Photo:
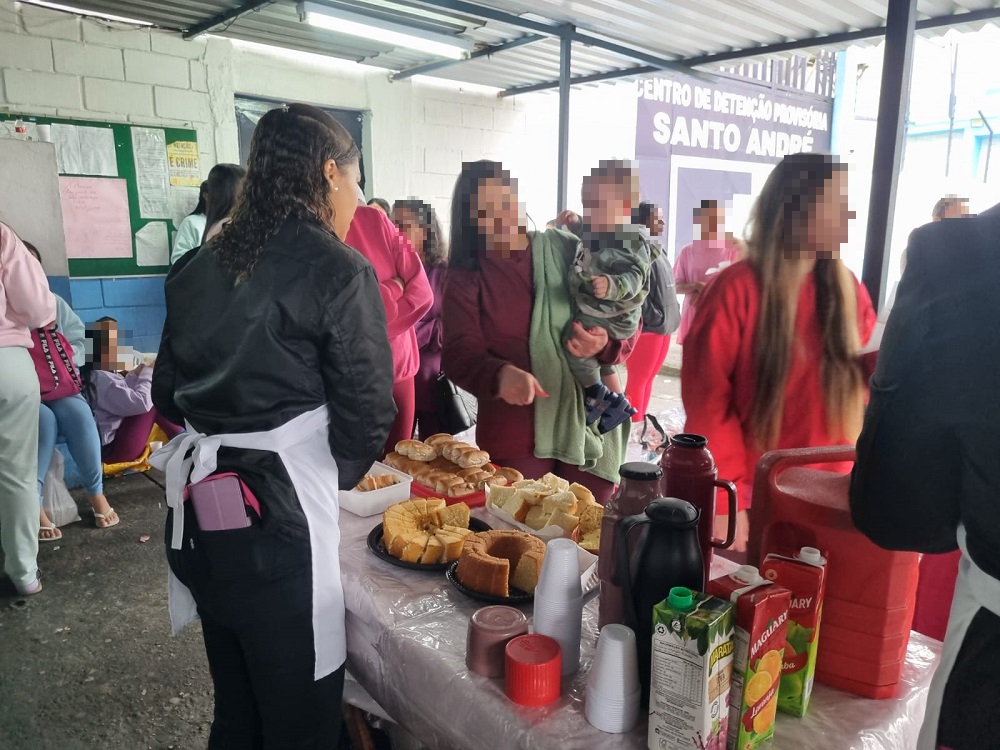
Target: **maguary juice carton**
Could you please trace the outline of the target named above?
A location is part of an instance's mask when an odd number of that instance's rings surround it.
[[[800,717],[806,713],[813,686],[817,660],[818,642],[825,587],[825,560],[816,548],[805,547],[792,557],[768,553],[760,571],[765,578],[791,591],[792,595],[778,701],[778,710]]]
[[[791,592],[764,579],[754,566],[742,566],[737,572],[709,582],[707,589],[714,596],[731,601],[735,607],[734,656],[727,746],[728,750],[751,750],[763,744],[773,736],[781,674]]]
[[[726,601],[684,588],[672,588],[668,598],[653,609],[650,707],[648,737],[648,750],[725,750],[730,681],[733,657],[733,607]]]

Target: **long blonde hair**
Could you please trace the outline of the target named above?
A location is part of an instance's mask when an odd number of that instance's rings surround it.
[[[833,175],[846,167],[831,156],[820,154],[794,154],[785,157],[772,171],[756,203],[752,218],[747,260],[756,273],[761,289],[761,305],[756,331],[754,362],[756,381],[750,417],[751,434],[761,451],[777,446],[784,412],[786,386],[796,345],[795,325],[798,303],[795,264],[786,260],[805,244],[809,218]],[[831,435],[853,442],[859,432],[863,415],[863,378],[855,356],[861,345],[857,323],[857,289],[854,277],[838,257],[820,254],[813,271],[816,287],[816,315],[822,330],[823,344],[821,370],[828,429]]]

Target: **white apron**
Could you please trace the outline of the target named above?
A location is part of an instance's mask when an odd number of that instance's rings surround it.
[[[959,525],[958,540],[962,553],[959,566],[959,572],[947,630],[941,660],[930,685],[925,716],[918,743],[918,750],[936,750],[940,711],[946,686],[970,624],[980,608],[985,608],[1000,617],[1000,581],[985,572],[975,564],[968,553],[965,528]]]
[[[150,457],[150,464],[166,473],[166,502],[174,511],[171,547],[180,550],[183,537],[185,504],[182,495],[187,484],[203,480],[217,470],[217,452],[220,447],[270,451],[279,456],[291,480],[308,524],[311,551],[313,602],[312,613],[315,655],[315,679],[319,680],[337,670],[346,661],[345,605],[339,563],[340,531],[339,527],[338,468],[329,448],[328,437],[329,415],[325,405],[267,432],[208,435],[198,433],[187,423],[188,432],[177,437]],[[171,624],[175,634],[198,618],[195,602],[189,589],[168,571],[168,596]]]

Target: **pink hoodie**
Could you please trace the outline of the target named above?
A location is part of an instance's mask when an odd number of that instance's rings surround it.
[[[388,323],[388,333],[394,361],[394,381],[399,382],[413,377],[419,369],[419,352],[414,327],[433,304],[433,293],[418,255],[388,217],[378,209],[365,206],[358,206],[345,242],[360,252],[375,268]],[[394,279],[399,278],[403,283],[403,290]]]
[[[32,348],[30,330],[46,326],[56,320],[56,299],[50,291],[44,271],[10,227],[0,222],[0,347],[15,347]]]

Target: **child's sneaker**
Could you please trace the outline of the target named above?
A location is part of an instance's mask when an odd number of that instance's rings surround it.
[[[636,409],[632,407],[630,403],[624,395],[609,392],[608,402],[600,418],[600,423],[598,429],[601,434],[605,434],[613,430],[625,422],[630,420],[633,415],[637,413]]]
[[[586,424],[589,426],[599,421],[607,408],[609,407],[609,397],[614,395],[602,382],[585,389]]]

